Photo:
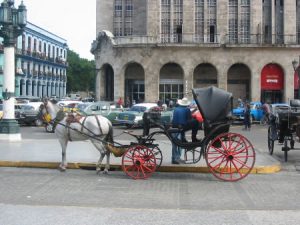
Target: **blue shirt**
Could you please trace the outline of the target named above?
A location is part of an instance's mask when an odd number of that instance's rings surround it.
[[[185,106],[177,106],[174,110],[173,114],[173,118],[172,123],[174,125],[186,125],[191,118],[191,112],[189,108]]]

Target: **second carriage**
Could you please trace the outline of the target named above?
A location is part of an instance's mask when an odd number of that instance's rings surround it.
[[[162,161],[162,154],[158,145],[153,143],[157,135],[165,135],[174,144],[184,150],[184,159],[186,163],[196,163],[200,161],[201,157],[205,158],[207,166],[214,176],[225,181],[237,181],[246,177],[253,169],[255,162],[255,153],[254,148],[250,141],[241,134],[229,132],[231,123],[232,99],[232,94],[216,87],[210,87],[206,88],[200,88],[192,90],[194,100],[203,118],[203,125],[204,135],[203,139],[198,142],[183,142],[179,139],[175,138],[174,134],[182,132],[182,128],[173,128],[168,124],[157,124],[154,119],[149,119],[161,129],[152,132],[146,136],[136,136],[138,142],[125,146],[108,145],[109,149],[116,155],[122,158],[122,169],[126,174],[135,179],[144,179],[149,177],[160,165]]]
[[[300,138],[300,100],[291,100],[289,105],[285,104],[273,104],[269,120],[268,135],[268,149],[271,156],[274,150],[274,144],[277,140],[279,144],[283,144],[281,149],[284,153],[284,159],[286,163],[288,159],[288,152],[293,149],[298,149],[294,147],[296,138]]]

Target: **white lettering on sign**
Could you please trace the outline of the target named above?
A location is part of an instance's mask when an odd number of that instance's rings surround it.
[[[267,79],[267,83],[278,83],[278,80],[276,79]]]

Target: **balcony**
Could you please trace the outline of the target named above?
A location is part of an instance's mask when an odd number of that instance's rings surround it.
[[[58,57],[59,58],[51,57],[50,57],[49,53],[48,56],[44,53],[35,51],[31,51],[30,47],[25,50],[26,49],[16,49],[16,53],[19,55],[27,56],[33,58],[38,59],[43,61],[47,61],[53,63],[59,64],[62,65],[67,66],[67,62]],[[1,44],[0,46],[0,52],[1,50]]]
[[[148,36],[137,36],[115,37],[113,39],[113,44],[116,46],[120,46],[133,47],[139,45],[159,45],[165,46],[188,45],[193,45],[208,47],[218,47],[226,45],[241,47],[260,47],[264,46],[281,47],[285,47],[295,45],[300,45],[300,34],[294,35],[280,35],[276,34],[267,36],[259,34],[253,34],[243,35],[239,34],[234,36],[230,34],[222,35],[218,34],[212,35],[208,35],[182,34],[178,34],[170,35],[162,34],[158,37]]]

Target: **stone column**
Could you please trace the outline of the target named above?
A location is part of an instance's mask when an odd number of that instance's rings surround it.
[[[262,27],[263,23],[262,18],[263,18],[262,11],[263,13],[262,6],[263,8],[262,1],[260,0],[254,0],[250,1],[250,11],[252,16],[251,17],[251,23],[250,21],[251,27],[251,34],[253,34],[253,36],[251,36],[251,43],[261,43],[262,41],[263,28]]]
[[[272,0],[272,9],[271,7],[272,13],[272,44],[276,43],[276,24],[275,9],[275,1],[277,0]]]
[[[296,13],[296,2],[294,1],[284,1],[284,14],[283,12],[284,18],[284,26],[285,44],[289,44],[297,42],[296,41],[297,31],[296,22],[297,18]]]
[[[191,99],[193,98],[192,94],[193,82],[193,76],[194,68],[188,63],[184,64],[182,64],[182,68],[184,73],[183,82],[184,92],[184,96],[189,97],[187,98]]]
[[[227,76],[227,72],[229,68],[229,67],[230,66],[225,63],[220,62],[213,65],[216,65],[217,73],[218,73],[217,75],[218,87],[222,89],[227,90],[227,84],[228,80]]]
[[[261,97],[261,71],[263,67],[259,66],[259,64],[254,63],[250,66],[252,74],[251,75],[250,93],[250,100],[253,101],[260,101]]]
[[[288,63],[288,64],[281,65],[283,66],[283,71],[285,72],[284,77],[284,97],[283,101],[285,102],[289,102],[290,99],[294,99],[294,74],[295,72],[292,65]]]
[[[219,43],[223,44],[226,43],[227,39],[228,27],[228,1],[226,0],[218,0],[217,3],[217,15],[218,13],[217,20],[217,27],[216,31],[218,35]],[[205,24],[206,26],[206,23]]]
[[[183,38],[182,36],[183,43],[188,43],[193,42],[194,32],[195,22],[194,24],[195,18],[195,1],[193,0],[184,0],[183,11],[183,28],[182,26],[183,32]]]
[[[159,72],[158,72],[152,68],[160,68],[153,65],[148,65],[147,69],[146,67],[145,70],[145,102],[157,102],[159,99]]]
[[[96,73],[96,78],[95,91],[96,99],[98,102],[101,98],[99,97],[101,96],[100,93],[101,93],[100,91],[101,87],[100,84],[101,70],[97,70]]]
[[[119,88],[114,88],[114,98],[116,102],[121,96],[124,101],[125,91],[125,70],[120,68],[113,68],[114,72],[114,87],[118,87]]]
[[[159,39],[160,31],[160,8],[161,10],[160,4],[160,0],[148,0],[148,6],[147,13],[148,11],[147,18],[147,35],[151,37],[157,38],[157,40]]]

